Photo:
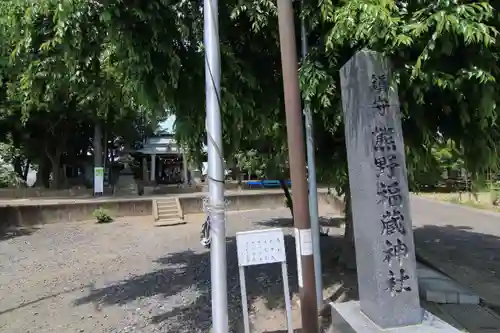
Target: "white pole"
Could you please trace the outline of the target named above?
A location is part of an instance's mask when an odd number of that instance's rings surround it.
[[[248,307],[248,300],[246,288],[245,270],[245,266],[239,266],[240,285],[241,293],[242,308],[243,314],[244,329],[244,333],[250,333],[250,325]]]
[[[207,174],[209,189],[208,211],[210,219],[211,255],[212,318],[212,333],[228,333],[227,273],[226,250],[226,235],[224,207],[224,169],[222,145],[222,135],[220,105],[220,52],[218,24],[218,0],[204,0],[204,30],[205,64],[206,106],[206,122],[207,138],[208,168]]]
[[[283,285],[284,289],[285,305],[287,321],[287,332],[289,333],[293,333],[292,311],[289,286],[288,274],[287,265],[286,261],[281,263],[282,273]]]
[[[309,198],[309,210],[310,214],[312,238],[315,275],[316,295],[318,306],[318,311],[320,311],[323,304],[323,294],[322,273],[321,260],[320,237],[320,228],[318,214],[317,186],[316,177],[315,158],[312,115],[308,103],[304,103],[305,126],[307,142],[307,154],[308,176]],[[301,19],[301,26],[302,54],[304,60],[308,52],[307,47],[307,35],[303,16]]]

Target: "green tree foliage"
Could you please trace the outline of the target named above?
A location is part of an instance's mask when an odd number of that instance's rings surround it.
[[[29,161],[23,160],[22,152],[11,145],[3,143],[0,143],[0,187],[17,187],[25,184],[29,167],[30,166]]]
[[[93,125],[97,122],[105,123],[113,136],[141,137],[137,134],[158,121],[165,111],[176,115],[177,138],[197,163],[204,157],[200,149],[207,141],[205,133],[203,14],[199,1],[177,1],[157,0],[146,2],[123,0],[86,1],[82,0],[8,0],[2,2],[0,15],[1,53],[0,125],[8,135],[4,139],[23,151],[24,157],[38,164],[49,160],[52,169],[59,165],[62,157],[84,151],[91,143]],[[346,158],[338,71],[357,50],[369,48],[391,57],[399,90],[408,161],[412,175],[430,168],[440,142],[454,141],[469,170],[496,169],[498,162],[497,144],[499,137],[496,107],[498,103],[498,17],[494,12],[500,6],[498,2],[464,2],[449,0],[392,1],[388,0],[307,1],[302,11],[296,2],[297,33],[300,14],[308,21],[309,55],[300,62],[300,79],[304,100],[310,104],[313,111],[318,177],[319,182],[334,186],[341,195],[347,189]],[[222,55],[221,104],[225,158],[229,167],[252,169],[266,177],[285,178],[288,172],[285,121],[276,8],[276,3],[268,0],[239,0],[219,3],[220,50]],[[74,138],[74,133],[79,133],[83,139]]]
[[[495,3],[467,3],[455,1],[414,1],[364,0],[342,1],[327,0],[319,2],[309,1],[303,11],[296,8],[297,17],[302,14],[308,23],[310,53],[300,66],[301,85],[304,99],[310,103],[314,116],[318,181],[335,186],[340,195],[347,189],[345,145],[338,72],[340,68],[357,50],[368,48],[381,52],[390,57],[394,66],[395,82],[399,87],[405,139],[407,145],[409,165],[416,168],[425,168],[432,160],[432,149],[439,140],[453,140],[461,151],[470,170],[497,166],[498,121],[496,116],[498,67],[496,46],[498,17],[493,16]],[[244,1],[220,3],[220,23],[222,63],[222,107],[226,161],[236,154],[245,165],[259,164],[258,170],[269,170],[268,177],[277,169],[286,170],[286,150],[279,45],[275,3],[267,0]],[[203,134],[204,110],[202,101],[182,101],[171,106],[178,117],[178,126],[187,144],[199,148],[206,140]],[[197,63],[195,78],[202,78],[202,51],[188,44],[189,64],[179,57],[180,66],[184,71]],[[190,36],[201,40],[200,14],[194,6],[191,11],[193,25]],[[191,85],[178,86],[179,96],[190,95],[196,90],[194,80]],[[249,162],[249,156],[254,156],[254,161]],[[179,81],[187,78],[179,75]]]
[[[459,150],[454,142],[449,139],[445,141],[438,139],[430,149],[430,154],[426,155],[427,160],[423,163],[419,160],[417,165],[409,164],[409,176],[410,189],[417,192],[422,191],[434,190],[438,187],[448,190],[452,190],[458,185],[454,182],[461,180],[462,169],[466,168],[463,158],[463,152]],[[412,159],[408,163],[415,163],[416,161]],[[446,185],[446,189],[442,187]]]
[[[391,1],[350,1],[339,5],[327,1],[322,3],[323,22],[313,23],[314,30],[327,26],[327,32],[323,39],[325,52],[329,59],[328,63],[322,64],[324,80],[317,80],[306,89],[306,97],[310,96],[318,111],[327,104],[321,102],[327,93],[307,93],[307,89],[313,89],[328,80],[332,89],[339,86],[337,74],[340,66],[357,50],[366,47],[382,52],[390,56],[394,65],[399,89],[405,137],[409,158],[425,162],[433,145],[443,138],[454,140],[464,151],[464,156],[473,168],[482,168],[486,164],[495,163],[498,134],[496,127],[495,97],[496,83],[494,75],[497,65],[491,62],[497,30],[487,24],[493,13],[493,8],[487,4],[461,4],[451,1],[418,1],[408,5]],[[336,112],[338,112],[339,90],[335,89],[336,98],[328,99],[337,102]],[[485,134],[475,140],[470,139],[479,133]],[[309,61],[316,60],[312,52]],[[316,51],[323,46],[316,46]]]
[[[21,150],[24,158],[39,165],[41,173],[46,180],[52,171],[52,186],[60,187],[62,173],[60,169],[63,163],[69,163],[86,158],[88,152],[92,151],[92,139],[95,123],[103,123],[109,138],[120,137],[126,140],[137,141],[151,128],[155,127],[164,113],[157,105],[155,109],[149,108],[147,103],[140,104],[140,96],[123,70],[127,57],[117,53],[121,41],[109,32],[110,27],[106,25],[106,11],[101,3],[94,1],[53,1],[7,0],[2,3],[0,16],[1,36],[0,75],[2,82],[0,93],[0,125],[4,141]]]
[[[487,3],[460,3],[456,1],[419,1],[410,3],[389,1],[358,0],[343,2],[332,1],[308,2],[302,13],[296,8],[297,17],[304,14],[308,23],[310,52],[306,60],[301,63],[300,73],[304,99],[310,103],[314,112],[315,136],[317,151],[318,177],[321,182],[334,185],[342,192],[347,184],[342,114],[338,70],[359,49],[368,48],[385,53],[392,59],[399,87],[405,137],[409,154],[409,164],[423,166],[432,160],[432,147],[443,136],[444,140],[452,139],[461,150],[469,168],[478,169],[497,164],[496,144],[498,137],[496,110],[497,87],[496,42],[497,33],[493,6]],[[270,170],[263,176],[272,176],[277,169],[286,171],[286,152],[284,118],[276,7],[272,1],[257,0],[253,1],[226,2],[220,5],[220,21],[222,64],[222,107],[226,161],[237,156],[243,166],[251,164],[254,170]],[[204,107],[202,98],[195,100],[184,97],[203,89],[203,55],[201,47],[201,14],[196,7],[190,7],[189,13],[191,28],[184,38],[197,41],[184,46],[189,57],[179,57],[181,72],[192,67],[191,77],[179,75],[178,97],[172,108],[178,118],[179,139],[198,150],[206,141],[204,134]],[[256,159],[249,163],[250,154]]]
[[[310,52],[300,68],[301,82],[304,99],[310,102],[314,112],[315,136],[317,150],[318,181],[334,185],[340,195],[347,191],[346,161],[341,104],[339,69],[357,50],[367,48],[384,53],[391,58],[399,91],[408,163],[413,174],[429,167],[433,160],[431,148],[443,140],[453,140],[461,151],[469,169],[478,170],[489,166],[496,167],[498,160],[497,145],[499,137],[496,107],[498,92],[497,77],[498,73],[496,40],[498,34],[494,23],[499,19],[494,15],[494,8],[489,3],[464,3],[456,1],[420,1],[408,2],[363,0],[343,1],[326,0],[319,2],[307,2],[306,7],[302,12],[308,23]],[[245,13],[259,23],[258,32],[264,29],[275,30],[274,11],[269,11],[266,19],[262,12],[256,14],[251,10],[259,1],[251,1],[241,6]],[[349,200],[346,201],[348,219],[346,237],[352,241]]]

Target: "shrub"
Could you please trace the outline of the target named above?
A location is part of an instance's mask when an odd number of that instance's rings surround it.
[[[111,215],[109,211],[103,208],[99,208],[95,210],[94,209],[93,216],[97,219],[97,223],[108,223],[113,221],[113,217]]]
[[[493,189],[491,193],[491,204],[494,206],[500,206],[500,191],[496,189]]]
[[[5,164],[1,164],[2,163],[0,160],[0,188],[15,188],[19,187],[26,182],[11,168],[7,165]]]

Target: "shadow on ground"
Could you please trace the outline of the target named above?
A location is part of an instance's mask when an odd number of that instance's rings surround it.
[[[92,289],[88,295],[75,300],[75,305],[92,303],[98,307],[125,304],[138,299],[159,295],[163,297],[165,306],[162,313],[153,315],[150,320],[151,325],[169,321],[168,330],[173,332],[186,333],[208,332],[211,323],[210,254],[207,250],[199,251],[188,250],[172,254],[156,259],[164,268],[125,280],[104,288]],[[451,267],[459,268],[462,279],[456,279],[461,283],[467,285],[467,280],[475,292],[482,296],[486,293],[490,299],[497,296],[486,286],[500,285],[500,240],[497,236],[475,233],[470,226],[444,226],[426,226],[415,229],[415,242],[418,253],[425,256],[449,272]],[[342,244],[341,237],[329,236],[321,238],[323,269],[323,281],[326,295],[331,295],[327,300],[340,302],[357,299],[357,280],[354,272],[345,270],[336,263]],[[258,317],[267,310],[284,310],[284,299],[280,265],[252,266],[246,269],[247,292],[250,304],[264,304],[262,309],[252,309]],[[230,327],[230,332],[243,332],[241,302],[235,238],[231,237],[227,239],[228,266],[228,295]],[[287,252],[290,287],[293,294],[297,293],[296,263],[294,238],[286,234],[285,243]],[[292,219],[276,219],[255,222],[257,226],[278,227],[289,227]],[[168,297],[185,293],[196,293],[196,298],[172,304]],[[340,226],[342,219],[325,220],[328,226]],[[270,328],[267,332],[280,333],[283,327]],[[500,288],[497,288],[498,294],[500,301]]]
[[[0,241],[2,241],[17,237],[30,235],[40,229],[37,227],[28,227],[12,226],[8,226],[6,227],[0,228]]]
[[[415,229],[414,233],[417,255],[419,260],[442,271],[460,284],[469,288],[482,299],[482,304],[490,308],[493,312],[485,310],[479,311],[473,308],[467,310],[466,306],[462,306],[462,310],[453,305],[441,305],[437,307],[434,303],[428,310],[441,317],[462,330],[473,333],[478,333],[487,331],[496,332],[500,331],[500,280],[500,238],[495,235],[475,232],[471,226],[447,225],[427,225]],[[470,316],[464,316],[466,312]],[[457,322],[461,327],[456,326]]]
[[[487,234],[477,233],[469,226],[456,226],[452,225],[438,226],[427,225],[423,227],[415,229],[414,233],[417,250],[430,254],[438,260],[445,262],[453,261],[460,266],[468,266],[490,270],[495,275],[500,275],[500,238],[496,236]]]
[[[500,238],[494,235],[474,232],[472,227],[468,226],[445,225],[441,226],[426,225],[426,226],[415,229],[414,234],[417,253],[419,259],[442,271],[463,285],[468,286],[482,298],[496,306],[500,306]]]
[[[257,224],[264,226],[273,227],[293,227],[293,218],[275,218],[277,219],[272,219],[258,222]],[[338,228],[343,227],[345,221],[343,217],[319,217],[320,226],[325,227],[333,227]]]
[[[151,324],[157,324],[165,321],[169,322],[169,331],[176,332],[209,332],[211,318],[210,251],[197,252],[189,250],[183,252],[174,253],[156,260],[166,268],[143,275],[134,277],[105,288],[92,290],[87,296],[77,299],[74,305],[79,305],[91,303],[98,306],[107,306],[117,304],[125,304],[136,299],[160,294],[165,298],[188,290],[196,290],[198,296],[193,302],[171,307],[161,314],[152,317]],[[265,305],[265,310],[284,309],[284,299],[281,272],[281,268],[279,264],[246,267],[246,276],[248,297],[250,305],[256,300]],[[334,297],[339,297],[346,301],[357,297],[356,279],[352,272],[348,275],[339,268],[336,268],[335,259],[341,246],[340,239],[332,237],[322,237],[322,241],[324,288],[335,289]],[[241,302],[235,237],[227,238],[228,283],[228,295],[230,327],[230,332],[243,332]],[[293,294],[297,294],[297,267],[295,251],[295,242],[293,236],[285,235],[285,243],[288,261],[288,267],[290,288]]]
[[[0,311],[0,315],[8,314],[9,313],[20,309],[23,308],[32,306],[37,303],[50,299],[56,298],[62,295],[70,293],[75,291],[80,290],[87,288],[91,288],[93,286],[91,284],[84,286],[80,286],[76,288],[72,288],[61,292],[48,295],[29,302],[24,302],[21,304],[14,307],[9,308]]]

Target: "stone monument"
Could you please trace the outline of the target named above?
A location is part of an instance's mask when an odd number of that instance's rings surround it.
[[[342,68],[340,72],[348,162],[356,254],[359,293],[360,301],[340,304],[332,304],[332,316],[343,319],[344,325],[339,331],[365,333],[374,333],[389,329],[393,332],[458,332],[451,326],[423,310],[420,305],[416,268],[416,260],[411,218],[409,208],[409,194],[397,88],[391,81],[391,74],[389,62],[384,56],[376,52],[364,50],[355,54]]]
[[[120,161],[123,163],[124,167],[120,172],[114,190],[114,194],[119,195],[137,195],[138,191],[137,184],[134,178],[134,175],[130,167],[130,163],[132,162],[132,157],[128,154],[121,156]]]

